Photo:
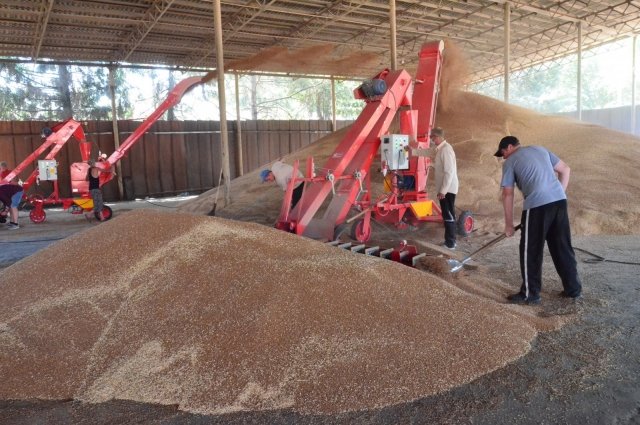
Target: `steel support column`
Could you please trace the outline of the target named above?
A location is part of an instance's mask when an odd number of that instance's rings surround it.
[[[331,85],[332,117],[332,130],[334,133],[337,129],[336,116],[336,101],[335,84],[335,80],[332,76],[331,81]]]
[[[510,66],[510,22],[511,8],[509,2],[505,2],[504,7],[504,75],[504,102],[509,104],[509,88]]]
[[[580,20],[577,24],[578,28],[578,37],[577,66],[577,119],[582,121],[582,104],[581,100],[582,96],[582,44],[583,40],[582,31],[582,23]]]
[[[221,163],[223,168],[224,180],[224,185],[225,205],[230,205],[230,164],[228,138],[226,115],[226,103],[224,77],[223,38],[222,32],[221,5],[220,0],[214,0],[214,20],[217,70],[219,102],[220,117]]]
[[[397,62],[396,39],[396,7],[395,0],[389,0],[389,6],[390,10],[389,14],[390,28],[390,52],[391,56],[390,61],[391,66],[390,69],[395,71],[397,68]]]
[[[631,100],[631,133],[635,135],[636,133],[636,77],[637,47],[637,35],[634,35],[632,45],[632,77]]]
[[[112,123],[114,146],[114,150],[116,150],[120,147],[118,119],[117,115],[115,83],[115,67],[111,66],[109,69],[109,86],[111,101],[112,119]],[[116,163],[116,168],[118,191],[119,199],[123,201],[124,196],[121,160]]]
[[[241,123],[240,109],[239,86],[239,76],[236,72],[235,77],[235,90],[236,112],[236,150],[237,170],[238,176],[242,176],[244,174],[243,165],[242,134]]]

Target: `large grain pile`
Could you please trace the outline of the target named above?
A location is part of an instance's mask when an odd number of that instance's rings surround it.
[[[240,410],[290,408],[304,412],[333,412],[371,408],[414,399],[458,386],[526,354],[538,330],[558,327],[559,319],[540,319],[531,314],[532,309],[502,304],[463,291],[434,276],[388,261],[351,253],[263,226],[209,217],[138,210],[126,214],[49,247],[4,270],[0,290],[0,399],[78,399],[93,402],[118,399],[177,405],[192,412],[220,413]]]

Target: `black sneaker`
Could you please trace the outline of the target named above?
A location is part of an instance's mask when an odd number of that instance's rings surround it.
[[[559,293],[559,295],[562,299],[563,298],[575,300],[581,299],[582,298],[582,294],[580,293],[573,295],[571,295],[567,294],[564,290]]]
[[[527,297],[523,294],[521,293],[517,293],[508,296],[507,299],[510,303],[517,304],[540,304],[541,300],[540,296],[536,297]]]
[[[456,250],[457,246],[457,244],[455,241],[452,246],[447,245],[444,241],[441,245],[441,246],[450,250]]]

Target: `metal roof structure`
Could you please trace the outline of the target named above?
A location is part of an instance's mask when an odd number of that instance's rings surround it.
[[[230,68],[249,70],[357,77],[369,77],[390,64],[391,27],[390,10],[394,4],[398,67],[411,67],[423,42],[446,38],[456,43],[465,54],[471,70],[472,82],[504,74],[505,40],[509,40],[509,63],[512,71],[577,52],[578,34],[582,34],[582,48],[586,49],[617,39],[633,35],[640,29],[640,1],[522,0],[451,0],[429,1],[407,0],[221,0],[224,62]],[[0,58],[7,60],[74,62],[83,63],[153,65],[184,69],[208,70],[215,68],[216,56],[214,33],[213,0],[1,0],[0,5]],[[505,17],[509,22],[508,37],[505,31]]]

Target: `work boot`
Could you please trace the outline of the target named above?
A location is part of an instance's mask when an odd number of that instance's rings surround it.
[[[446,248],[450,250],[456,250],[457,246],[457,243],[455,242],[451,245],[449,245],[445,242],[444,241],[441,245],[441,246]]]
[[[534,297],[527,297],[523,294],[519,292],[520,293],[513,294],[508,296],[507,299],[510,303],[515,304],[528,304],[526,305],[540,304],[541,300],[540,296]]]

